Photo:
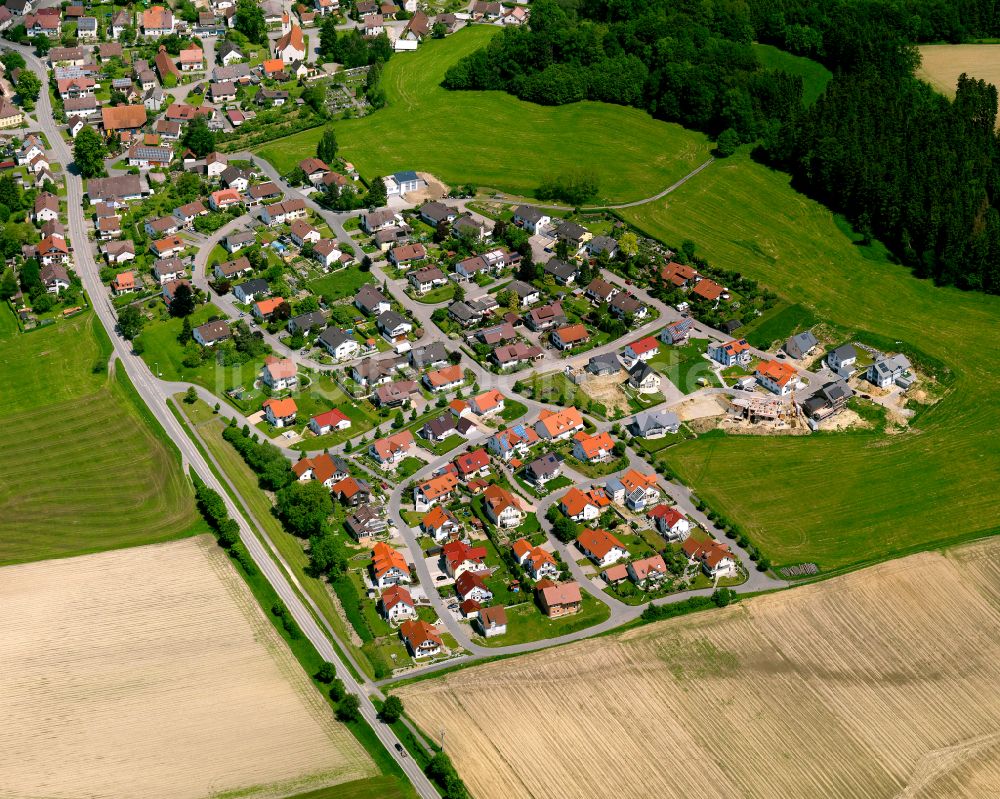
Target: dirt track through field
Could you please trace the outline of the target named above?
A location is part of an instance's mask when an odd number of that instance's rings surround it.
[[[408,711],[425,731],[446,730],[446,747],[477,799],[520,797],[774,797],[827,797],[867,799],[998,796],[1000,763],[1000,539],[944,554],[926,553],[781,594],[757,598],[734,607],[652,625],[627,633],[474,668],[401,689]]]
[[[242,797],[278,797],[375,774],[374,764],[348,730],[338,723],[214,541],[204,536],[177,542],[0,569],[0,799],[119,799],[197,799],[233,792]]]

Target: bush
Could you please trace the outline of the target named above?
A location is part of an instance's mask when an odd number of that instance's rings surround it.
[[[329,696],[333,701],[338,702],[346,695],[346,689],[343,681],[338,678],[334,678],[330,683]]]
[[[327,684],[331,684],[336,678],[336,670],[334,664],[327,661],[322,664],[314,677],[320,682]]]

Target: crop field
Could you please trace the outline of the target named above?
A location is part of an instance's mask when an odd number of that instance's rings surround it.
[[[889,261],[879,245],[860,246],[829,211],[790,188],[788,176],[738,157],[715,163],[664,200],[626,210],[625,216],[650,234],[674,244],[690,238],[710,262],[757,278],[785,298],[846,331],[870,331],[885,340],[888,348],[901,341],[944,363],[955,375],[946,398],[920,415],[909,432],[892,436],[866,432],[800,437],[703,436],[670,449],[667,458],[680,476],[717,509],[741,524],[776,566],[812,561],[827,572],[996,532],[1000,515],[1000,445],[994,435],[996,398],[1000,382],[993,360],[981,355],[1000,325],[1000,298],[934,286]]]
[[[971,77],[981,79],[1000,87],[1000,44],[943,44],[941,45],[920,45],[918,49],[921,59],[921,65],[917,72],[917,76],[928,82],[944,95],[954,99],[958,77],[965,72]]]
[[[194,506],[193,492],[171,450],[144,419],[124,372],[111,378],[104,369],[94,372],[95,365],[106,360],[111,348],[92,313],[85,313],[42,330],[19,336],[8,306],[0,305],[0,371],[5,378],[0,385],[0,461],[4,465],[0,491],[0,564],[59,557],[170,539],[203,527]]]
[[[545,177],[574,172],[584,163],[597,174],[601,201],[631,201],[654,195],[708,159],[712,145],[704,135],[654,119],[642,111],[622,106],[585,102],[559,107],[545,107],[523,102],[503,92],[449,92],[439,85],[449,66],[480,47],[498,30],[492,26],[471,26],[444,40],[425,40],[416,53],[396,54],[387,65],[382,78],[389,104],[367,117],[336,122],[335,129],[343,157],[353,162],[365,178],[405,169],[425,170],[452,184],[472,184],[531,196]],[[284,173],[303,158],[313,155],[323,129],[316,128],[267,144],[257,151]]]
[[[605,797],[609,783],[621,798],[834,797],[869,799],[948,797],[952,799],[994,796],[1000,771],[1000,646],[995,631],[1000,621],[1000,541],[990,540],[945,553],[925,553],[790,591],[751,599],[734,606],[650,625],[632,631],[464,670],[397,689],[414,721],[424,730],[445,731],[445,747],[476,799],[519,797]]]
[[[3,689],[0,693],[0,783],[4,799],[155,796],[164,799],[201,799],[209,796],[278,797],[369,777],[376,766],[349,730],[338,722],[213,539],[201,536],[181,541],[47,562],[5,567],[0,574],[0,603],[5,608]]]

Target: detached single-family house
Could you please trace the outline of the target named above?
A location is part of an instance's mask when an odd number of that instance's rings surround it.
[[[377,542],[372,549],[371,572],[375,583],[379,590],[384,590],[394,585],[411,583],[409,567],[403,554],[384,542]]]
[[[369,316],[373,315],[378,316],[391,309],[391,303],[374,284],[365,283],[358,291],[355,297],[354,302],[355,306]]]
[[[902,353],[891,356],[879,356],[868,368],[866,378],[871,384],[881,389],[889,389],[895,384],[905,389],[909,387],[913,381],[910,375],[911,363]]]
[[[558,328],[551,333],[551,340],[554,346],[561,350],[567,350],[583,344],[589,340],[589,333],[584,325],[578,323]]]
[[[487,638],[505,634],[507,630],[507,615],[504,607],[500,605],[482,608],[479,612],[478,618],[473,622],[479,629],[482,635]]]
[[[611,459],[614,442],[609,432],[601,432],[591,435],[581,430],[573,438],[572,455],[579,460],[586,463],[601,463]]]
[[[798,384],[797,376],[795,368],[787,363],[779,361],[763,361],[756,367],[755,376],[758,383],[767,390],[780,396],[784,396],[794,391]]]
[[[442,505],[438,504],[425,514],[420,523],[421,530],[440,544],[460,534],[461,527],[454,514]]]
[[[648,361],[653,359],[658,352],[658,343],[656,339],[650,335],[628,345],[622,352],[622,358],[628,367],[639,361]]]
[[[524,475],[527,480],[541,487],[551,480],[558,478],[562,473],[562,460],[557,454],[550,452],[544,454],[533,460],[525,467]]]
[[[515,208],[513,214],[513,222],[533,235],[549,225],[551,218],[543,211],[532,206],[522,205]]]
[[[655,394],[659,392],[661,384],[661,376],[651,368],[648,364],[638,360],[629,371],[629,377],[628,382],[629,386],[641,394]]]
[[[292,389],[298,385],[297,374],[297,365],[295,360],[266,356],[262,374],[262,382],[274,391],[282,391]]]
[[[269,398],[263,403],[263,407],[267,421],[273,426],[277,428],[281,428],[294,425],[298,410],[295,402],[292,398],[281,399]]]
[[[719,363],[724,367],[732,367],[738,365],[745,367],[749,364],[752,358],[752,354],[750,346],[744,338],[723,343],[714,343],[709,346],[708,351],[709,357]]]
[[[508,491],[500,486],[494,484],[489,486],[484,492],[484,509],[489,520],[495,525],[501,528],[517,527],[523,521],[525,514],[521,507],[518,499]]]
[[[845,344],[831,351],[827,354],[826,361],[829,368],[840,376],[845,379],[851,375],[857,362],[857,352],[854,346],[850,344]]]
[[[736,576],[738,571],[737,562],[727,545],[721,544],[715,541],[697,541],[689,537],[682,545],[682,550],[692,563],[700,563],[704,572],[709,576],[715,578],[719,577]]]
[[[627,567],[629,578],[637,585],[644,588],[661,580],[666,576],[667,570],[666,564],[660,553],[630,562]]]
[[[513,542],[512,550],[516,560],[534,580],[546,579],[557,580],[560,573],[554,557],[550,552],[538,546],[533,546],[525,537]]]
[[[647,516],[655,525],[660,534],[669,541],[677,541],[686,539],[691,529],[691,524],[683,514],[676,508],[661,503],[648,511]]]
[[[535,424],[535,431],[541,439],[549,441],[566,439],[584,428],[583,418],[578,409],[572,407],[554,411],[543,409],[539,414],[539,418]]]
[[[498,413],[502,413],[505,407],[505,396],[498,391],[494,389],[482,393],[474,397],[469,400],[469,406],[473,413],[481,417],[490,416]]]
[[[401,623],[399,628],[400,636],[405,643],[408,650],[414,658],[431,657],[442,652],[444,645],[441,637],[434,625],[418,620],[408,620]]]
[[[380,605],[383,616],[391,623],[398,624],[404,621],[417,619],[417,611],[412,597],[407,589],[400,585],[393,585],[386,589],[380,597]]]
[[[441,551],[441,559],[445,572],[453,578],[457,578],[466,572],[476,572],[481,573],[490,571],[485,561],[488,555],[487,548],[480,546],[472,546],[460,540],[445,543]]]
[[[582,597],[579,585],[575,582],[568,582],[557,584],[547,579],[543,579],[536,584],[535,590],[537,599],[543,613],[551,618],[556,618],[577,613],[582,609]]]
[[[473,600],[481,604],[493,600],[493,594],[487,586],[482,576],[475,571],[465,570],[458,576],[455,583],[456,593],[461,601]]]
[[[325,435],[332,432],[344,430],[350,428],[352,424],[351,419],[338,409],[332,409],[312,417],[309,423],[310,430],[317,436]]]
[[[601,568],[605,568],[619,561],[629,557],[629,552],[622,542],[612,534],[602,529],[586,529],[577,538],[576,543],[581,552]]]
[[[392,469],[410,453],[415,443],[412,433],[406,429],[398,433],[376,440],[370,445],[369,452],[382,468],[387,470]]]
[[[252,303],[260,298],[266,297],[270,292],[270,287],[266,280],[262,278],[255,278],[246,281],[236,286],[233,290],[234,297],[240,302],[247,304]]]
[[[436,287],[447,285],[448,278],[438,266],[428,266],[408,273],[408,280],[418,293],[424,294]],[[404,256],[415,254],[416,251],[410,250],[403,247],[398,247],[389,253],[392,261],[392,253],[398,250],[404,251]],[[423,253],[423,257],[427,257],[422,245],[406,245],[407,247],[418,246]]]
[[[328,327],[319,336],[316,343],[325,349],[332,358],[339,361],[357,357],[360,353],[360,344],[355,337],[344,330],[336,327]]]
[[[635,415],[628,425],[633,434],[641,438],[652,440],[662,438],[669,433],[677,434],[680,424],[679,418],[675,413],[667,411],[654,411],[643,411]]]

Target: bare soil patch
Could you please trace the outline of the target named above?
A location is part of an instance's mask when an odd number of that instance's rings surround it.
[[[449,753],[477,799],[520,797],[719,797],[851,797],[861,799],[993,796],[1000,773],[1000,648],[1000,540],[992,539],[947,553],[924,553],[786,592],[752,599],[734,606],[470,669],[408,686],[399,691],[415,721],[425,730],[445,730]],[[535,767],[523,768],[527,752]]]
[[[597,402],[604,405],[610,414],[619,409],[625,414],[629,411],[628,399],[622,390],[622,385],[628,376],[622,371],[613,375],[591,376],[584,381],[581,387],[587,395]]]
[[[257,799],[284,796],[375,775],[374,763],[349,731],[337,722],[224,554],[204,535],[179,542],[0,568],[0,607],[4,607],[0,669],[0,794],[6,799],[34,799],[38,797],[124,799],[199,799],[226,794]]]

